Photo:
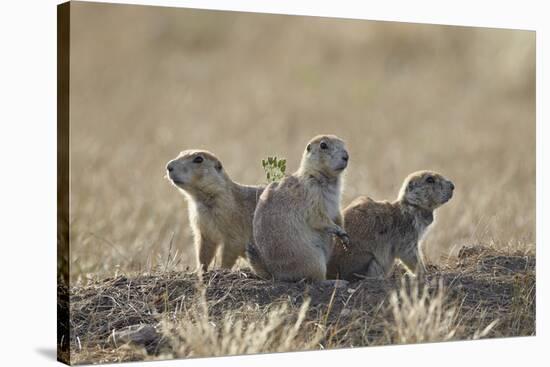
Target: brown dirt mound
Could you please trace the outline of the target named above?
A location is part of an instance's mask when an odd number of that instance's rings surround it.
[[[199,279],[196,273],[169,272],[134,276],[120,276],[93,282],[85,286],[71,288],[69,293],[71,302],[70,311],[70,337],[66,337],[75,352],[87,348],[114,348],[112,339],[142,345],[152,356],[166,346],[156,328],[162,316],[192,304],[197,300]],[[237,310],[246,306],[260,308],[284,301],[299,308],[306,298],[311,300],[307,318],[314,321],[323,314],[328,325],[352,323],[359,317],[364,319],[363,327],[346,330],[345,335],[338,335],[338,346],[345,347],[388,343],[388,339],[382,339],[390,316],[386,311],[389,293],[407,284],[402,282],[403,273],[398,271],[387,280],[366,279],[338,288],[328,285],[305,283],[287,283],[259,280],[248,270],[233,271],[216,270],[205,273],[203,279],[210,318],[221,318],[227,310]],[[454,262],[440,268],[431,265],[423,282],[434,292],[441,284],[445,287],[450,302],[459,305],[463,333],[458,338],[467,336],[484,321],[500,320],[488,337],[535,335],[535,257],[530,255],[501,253],[495,250],[476,248],[464,248]],[[60,323],[60,335],[67,335],[67,325]],[[61,286],[58,291],[66,297],[67,290]],[[67,306],[60,303],[61,313]]]

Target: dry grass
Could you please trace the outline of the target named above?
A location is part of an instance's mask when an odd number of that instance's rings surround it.
[[[445,305],[445,292],[441,285],[436,291],[434,295],[430,295],[428,286],[420,287],[418,283],[414,283],[408,290],[406,284],[402,284],[401,289],[394,291],[391,295],[389,300],[393,318],[394,328],[388,328],[389,331],[395,333],[395,343],[416,343],[452,340],[456,333],[456,317],[457,319],[456,308]]]
[[[343,204],[364,193],[378,199],[394,199],[404,177],[418,169],[436,169],[454,180],[457,195],[438,212],[438,221],[426,240],[426,251],[433,261],[468,244],[535,245],[535,36],[533,32],[334,19],[197,11],[181,9],[74,3],[71,57],[71,278],[75,281],[90,274],[108,276],[120,271],[149,271],[166,260],[172,235],[181,271],[195,263],[184,198],[163,178],[165,163],[183,149],[204,147],[216,153],[223,161],[227,171],[237,182],[253,184],[266,182],[260,160],[275,154],[286,158],[289,173],[296,169],[306,140],[320,133],[335,133],[347,141],[351,157],[346,179]]]
[[[535,255],[475,247],[463,250],[457,260],[442,267],[431,266],[425,279],[405,277],[399,271],[389,280],[366,279],[337,289],[321,284],[271,282],[257,279],[248,271],[211,271],[200,277],[195,273],[163,272],[90,281],[87,285],[70,288],[71,362],[78,363],[178,358],[333,348],[475,339],[490,337],[535,335]]]
[[[71,45],[71,105],[70,290],[60,286],[60,309],[70,311],[71,337],[66,334],[69,325],[60,325],[63,346],[72,346],[72,362],[105,362],[302,349],[316,349],[535,334],[535,36],[533,32],[332,19],[200,11],[180,9],[73,3]],[[343,205],[363,193],[378,199],[393,199],[406,174],[419,169],[436,169],[456,182],[456,196],[437,213],[437,221],[425,241],[425,253],[435,265],[424,283],[401,284],[401,273],[386,281],[366,280],[336,291],[309,284],[275,284],[253,278],[243,260],[233,271],[213,270],[201,282],[193,271],[195,258],[184,200],[163,178],[165,163],[183,149],[206,148],[220,156],[229,175],[238,182],[253,184],[266,182],[260,160],[275,155],[286,158],[289,173],[296,168],[306,140],[319,133],[335,133],[346,140],[351,157],[346,177]],[[145,324],[146,332],[134,331]],[[473,247],[458,253],[465,244]]]
[[[308,336],[302,335],[298,339],[298,334],[301,330],[309,305],[307,300],[301,305],[296,315],[296,321],[292,320],[294,315],[288,303],[266,307],[263,311],[242,309],[226,312],[218,322],[212,322],[209,316],[207,302],[204,297],[199,300],[198,304],[192,304],[190,309],[178,315],[176,320],[167,319],[161,322],[161,330],[163,337],[167,338],[172,352],[163,355],[168,358],[178,358],[235,355],[271,352],[295,351],[311,349],[317,347],[321,336],[319,332]]]

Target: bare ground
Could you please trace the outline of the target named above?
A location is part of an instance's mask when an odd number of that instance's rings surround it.
[[[258,319],[268,317],[267,312],[277,304],[289,304],[288,315],[296,315],[304,302],[309,302],[304,322],[300,324],[300,334],[322,333],[313,349],[391,344],[402,342],[389,303],[389,296],[405,286],[411,294],[425,287],[430,295],[445,289],[444,307],[451,307],[457,311],[453,319],[453,331],[444,340],[466,339],[485,337],[527,336],[535,334],[535,255],[520,252],[508,253],[499,250],[480,247],[466,247],[461,250],[457,258],[449,259],[444,267],[429,266],[429,271],[419,288],[415,280],[398,271],[388,280],[365,279],[338,288],[328,285],[302,283],[285,283],[260,280],[247,270],[241,271],[216,270],[205,273],[201,282],[196,273],[162,272],[133,276],[124,275],[91,282],[87,285],[70,288],[71,358],[73,363],[106,362],[198,356],[192,352],[174,353],[173,337],[161,323],[173,319],[206,298],[208,320],[216,329],[227,314],[239,315],[245,320],[254,313]],[[59,342],[66,350],[67,331],[66,326],[61,325]],[[67,297],[67,288],[60,287],[59,292]],[[418,338],[411,341],[436,341]]]

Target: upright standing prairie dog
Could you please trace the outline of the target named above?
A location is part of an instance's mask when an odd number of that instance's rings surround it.
[[[341,176],[348,163],[349,157],[343,141],[332,134],[314,137],[307,145],[302,157],[300,168],[295,173],[267,186],[260,198],[254,215],[253,228],[254,243],[250,243],[247,248],[247,255],[254,272],[261,277],[285,281],[297,281],[303,279],[318,281],[326,279],[326,266],[332,251],[333,235],[337,236],[347,243],[348,238],[341,226],[342,221],[340,208],[341,186]]]
[[[259,186],[247,186],[241,185],[231,180],[224,170],[220,161],[214,154],[203,150],[185,150],[175,159],[170,161],[166,167],[169,179],[185,196],[188,200],[189,216],[198,257],[198,263],[202,270],[206,270],[214,257],[218,248],[222,245],[222,257],[221,266],[225,268],[231,268],[239,256],[245,256],[246,245],[252,240],[252,220],[257,201],[263,189]]]
[[[328,278],[339,278],[349,280],[356,278],[355,274],[370,277],[386,277],[391,271],[397,258],[412,272],[423,271],[424,267],[419,242],[434,219],[434,210],[449,200],[453,196],[454,184],[437,173],[429,171],[419,171],[408,176],[405,180],[396,201],[390,203],[386,201],[380,202],[367,197],[360,197],[354,200],[343,212],[344,220],[344,227],[350,238],[350,245],[348,251],[343,251],[336,247],[329,264]]]

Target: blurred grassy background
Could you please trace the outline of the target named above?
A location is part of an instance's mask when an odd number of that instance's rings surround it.
[[[171,237],[179,269],[195,263],[184,198],[163,178],[165,163],[186,148],[210,149],[221,158],[229,175],[238,182],[252,184],[266,182],[260,160],[270,154],[286,157],[289,172],[296,169],[307,140],[318,133],[333,133],[345,139],[351,156],[342,204],[346,205],[356,196],[365,194],[377,199],[394,199],[405,175],[420,169],[436,169],[453,180],[457,187],[456,196],[437,212],[437,222],[425,240],[426,251],[433,262],[464,244],[494,244],[498,246],[529,246],[535,243],[535,32],[367,21],[88,3],[74,3],[71,10],[71,273],[73,280],[86,274],[105,275],[118,271],[146,271],[167,261]]]

